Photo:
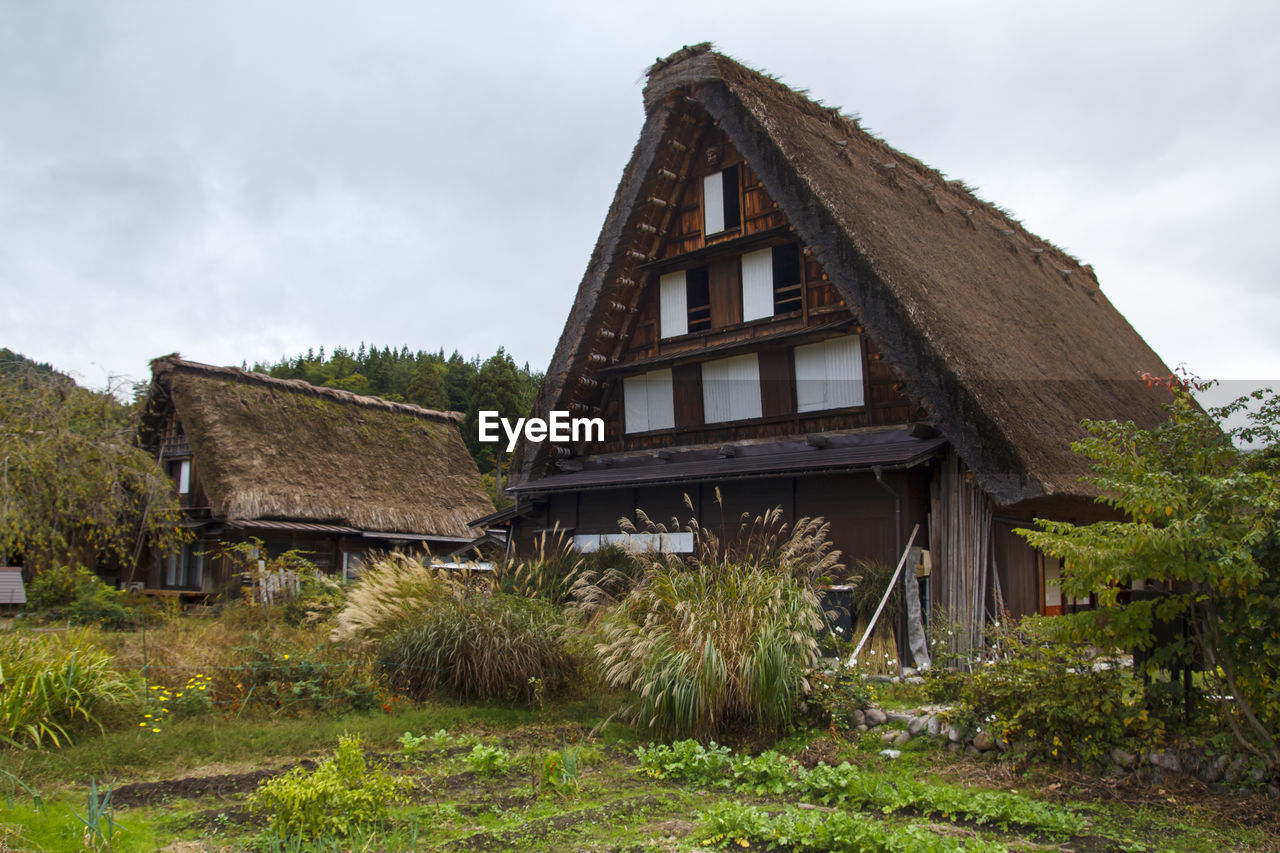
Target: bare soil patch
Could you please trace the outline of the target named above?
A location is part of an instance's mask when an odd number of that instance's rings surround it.
[[[279,768],[238,773],[186,777],[152,782],[125,784],[113,790],[112,801],[115,805],[132,807],[152,805],[175,799],[191,799],[209,796],[226,796],[247,793],[256,789],[262,782],[283,774],[296,767],[314,769],[318,764],[310,758]]]

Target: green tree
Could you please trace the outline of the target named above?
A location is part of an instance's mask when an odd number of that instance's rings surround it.
[[[424,361],[414,372],[405,392],[406,401],[429,409],[444,410],[449,408],[448,393],[440,367],[433,361]]]
[[[512,421],[527,416],[532,406],[536,386],[531,386],[529,372],[520,370],[503,348],[499,347],[498,351],[481,365],[471,385],[471,402],[463,428],[464,437],[483,473],[493,472],[497,480],[494,493],[501,497],[501,483],[505,478],[505,438],[496,443],[480,443],[478,437],[479,411],[497,411],[500,416]]]
[[[1280,420],[1280,400],[1268,389],[1206,414],[1191,396],[1202,384],[1173,377],[1160,380],[1172,393],[1168,420],[1151,430],[1113,421],[1085,421],[1088,437],[1072,447],[1092,460],[1092,482],[1104,490],[1100,501],[1123,513],[1124,520],[1081,525],[1037,519],[1035,531],[1019,531],[1033,547],[1065,560],[1062,588],[1065,596],[1097,595],[1098,609],[1062,618],[1061,628],[1089,640],[1125,648],[1152,649],[1157,622],[1184,618],[1190,629],[1189,648],[1156,649],[1169,657],[1199,651],[1220,702],[1220,715],[1243,746],[1263,759],[1274,776],[1280,776],[1280,480],[1276,439]],[[1135,581],[1152,582],[1167,593],[1156,599],[1118,605],[1117,594]],[[1225,431],[1218,422],[1226,416],[1253,408],[1247,426]],[[1267,448],[1249,453],[1236,446],[1235,439],[1269,441]]]
[[[181,516],[173,486],[152,457],[135,445],[136,428],[129,409],[118,402],[111,392],[94,392],[77,386],[69,377],[38,367],[6,351],[0,354],[0,560],[20,554],[31,573],[66,564],[127,570],[135,565],[145,541],[151,541],[164,551],[182,542]]]

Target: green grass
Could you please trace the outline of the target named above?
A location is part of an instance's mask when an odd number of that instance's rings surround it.
[[[828,733],[796,728],[772,745],[779,756],[724,765],[722,779],[646,778],[633,754],[652,734],[613,722],[625,696],[596,695],[535,710],[493,705],[393,702],[393,711],[278,718],[247,712],[238,720],[214,714],[169,721],[155,735],[125,716],[62,750],[0,750],[2,767],[41,795],[45,808],[38,813],[27,790],[0,785],[0,849],[80,850],[88,780],[123,784],[280,768],[331,754],[344,732],[363,737],[372,761],[388,762],[390,771],[415,780],[410,802],[392,810],[390,822],[345,839],[300,844],[271,842],[262,817],[248,812],[249,789],[189,799],[173,795],[143,807],[119,807],[114,815],[122,828],[115,850],[154,850],[181,840],[212,850],[312,850],[515,849],[558,853],[568,849],[689,851],[706,848],[720,826],[746,833],[717,841],[739,851],[738,836],[764,850],[772,830],[794,833],[799,844],[833,844],[819,827],[826,825],[855,840],[854,823],[889,850],[919,839],[946,850],[964,843],[976,849],[1043,849],[1046,844],[1091,850],[1280,851],[1280,822],[1243,818],[1221,800],[1163,802],[1151,797],[1141,806],[1050,788],[1063,766],[1034,765],[1004,784],[995,758],[956,757],[919,739],[909,742],[896,762],[880,757],[882,728],[835,743]],[[799,757],[812,745],[830,764],[851,763],[852,794],[831,799],[840,817],[821,821],[799,804],[824,805],[814,786],[775,784],[781,778],[808,779],[784,757]],[[547,760],[583,743],[574,785],[547,784]],[[478,773],[469,758],[477,745],[509,753],[508,767],[497,774]],[[1051,832],[1056,814],[1076,813],[1085,823],[1065,836]],[[991,789],[974,783],[990,769]],[[739,742],[733,754],[743,757],[748,749]],[[406,755],[401,741],[419,746]]]

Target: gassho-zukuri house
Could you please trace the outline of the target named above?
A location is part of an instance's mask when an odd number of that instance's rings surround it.
[[[459,413],[437,411],[237,369],[200,364],[169,355],[152,361],[152,382],[144,403],[140,443],[156,456],[175,483],[192,542],[176,554],[153,554],[143,569],[147,576],[128,579],[154,589],[209,593],[232,581],[227,567],[211,557],[220,543],[259,539],[270,556],[298,548],[322,571],[350,577],[368,552],[426,548],[436,555],[458,549],[478,538],[468,521],[493,510],[475,465],[461,438]]]
[[[1058,566],[1011,532],[1036,516],[1087,522],[1102,515],[1093,489],[1080,481],[1087,468],[1068,446],[1082,435],[1081,419],[1121,418],[1152,426],[1164,418],[1161,395],[1138,380],[1141,371],[1168,375],[1168,368],[1105,297],[1092,270],[945,176],[862,130],[858,122],[700,44],[653,64],[644,91],[645,125],[622,177],[534,407],[533,417],[560,410],[605,420],[604,442],[524,443],[516,449],[508,491],[517,505],[489,521],[509,521],[514,548],[526,550],[543,531],[568,530],[581,548],[593,548],[640,508],[654,520],[689,519],[686,495],[701,525],[736,530],[739,516],[781,507],[787,519],[822,516],[846,562],[863,558],[895,563],[915,525],[931,559],[920,586],[926,601],[979,632],[984,615],[1061,612]],[[670,536],[640,544],[678,549],[690,546],[684,537]]]

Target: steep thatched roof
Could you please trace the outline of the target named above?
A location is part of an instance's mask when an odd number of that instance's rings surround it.
[[[157,447],[170,409],[177,411],[215,514],[233,520],[278,519],[343,524],[369,531],[409,533],[447,537],[471,537],[467,521],[493,511],[475,465],[461,440],[459,413],[441,412],[240,370],[188,362],[175,355],[154,359],[142,435],[144,446]]]
[[[1091,494],[1078,480],[1086,470],[1069,448],[1083,418],[1121,418],[1151,425],[1164,417],[1160,397],[1137,380],[1138,372],[1169,373],[1167,367],[1106,299],[1091,269],[1033,234],[969,190],[862,130],[856,122],[700,44],[678,52],[650,68],[644,95],[647,120],[606,220],[539,396],[538,409],[565,408],[583,393],[571,379],[592,370],[587,357],[610,302],[625,301],[619,279],[633,276],[630,250],[638,248],[648,200],[661,172],[665,140],[678,119],[691,112],[714,120],[745,157],[796,232],[813,251],[883,353],[993,497],[1007,505],[1042,496]],[[528,480],[548,473],[545,449],[534,447],[521,458],[520,476]]]

